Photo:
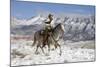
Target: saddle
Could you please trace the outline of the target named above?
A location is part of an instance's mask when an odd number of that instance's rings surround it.
[[[43,35],[44,35],[48,34],[52,32],[52,29],[43,29],[45,30],[41,30],[40,34]]]
[[[44,29],[46,30],[41,30],[41,34],[43,37],[43,44],[47,44],[45,43],[47,42],[49,37],[50,37],[52,33],[52,29]]]

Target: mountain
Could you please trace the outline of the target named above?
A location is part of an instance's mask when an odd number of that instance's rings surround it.
[[[42,18],[39,14],[38,16],[35,16],[28,19],[18,19],[14,17],[11,17],[11,26],[12,26],[15,25],[13,26],[18,25],[31,25],[38,24],[42,24],[42,21],[46,18]]]
[[[18,25],[26,25],[26,20],[18,19],[14,17],[11,17],[11,25],[12,27]]]
[[[54,18],[52,22],[53,24],[51,25],[55,25],[53,27],[57,25],[59,23],[65,22],[64,23],[65,29],[66,31],[64,35],[64,39],[67,40],[79,41],[80,40],[88,40],[95,39],[95,16],[93,15],[81,15],[73,14],[75,15],[70,14],[72,15],[60,16],[56,16],[52,17]],[[43,29],[43,23],[46,18],[46,17],[39,15],[37,16],[35,16],[28,19],[22,20],[15,18],[11,18],[11,34],[22,35],[31,35],[36,31],[41,29],[42,27]]]

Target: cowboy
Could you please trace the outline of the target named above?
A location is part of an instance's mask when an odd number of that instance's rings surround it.
[[[51,31],[52,27],[51,23],[53,19],[53,15],[49,14],[48,17],[49,20],[45,22],[45,30]]]
[[[53,15],[49,14],[48,17],[48,21],[45,22],[45,27],[44,34],[43,41],[44,47],[47,43],[48,37],[51,35],[52,31],[52,27],[51,23],[53,19]]]

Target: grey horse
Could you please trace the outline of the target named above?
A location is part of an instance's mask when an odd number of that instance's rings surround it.
[[[62,52],[61,49],[61,47],[58,43],[59,39],[61,39],[64,33],[65,29],[64,28],[64,24],[62,23],[60,23],[53,28],[51,36],[49,36],[46,44],[48,47],[48,51],[50,51],[50,45],[54,45],[56,49],[58,46],[60,50],[60,56]],[[39,47],[41,48],[43,53],[45,53],[43,49],[43,47],[46,47],[44,46],[43,45],[43,35],[41,35],[41,31],[44,31],[42,30],[38,30],[40,31],[36,31],[34,35],[34,41],[32,45],[33,46],[35,46],[35,44],[37,48],[36,49],[35,54],[37,52]],[[36,44],[37,42],[37,45]]]

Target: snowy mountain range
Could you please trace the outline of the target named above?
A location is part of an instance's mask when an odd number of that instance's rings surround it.
[[[39,14],[39,16],[28,18],[30,19],[23,19],[25,20],[21,19],[18,19],[14,17],[11,17],[11,24],[12,26],[19,25],[32,25],[37,24],[41,24],[41,21],[43,21],[43,19]]]
[[[91,15],[86,15],[88,16],[84,15],[79,15],[73,14],[75,15],[68,15],[61,17],[63,16],[59,17],[61,16],[54,16],[54,18],[52,22],[54,26],[59,23],[64,22],[65,26],[65,29],[66,31],[64,35],[64,39],[67,40],[65,39],[72,40],[85,40],[89,39],[87,40],[95,39],[95,16]],[[16,35],[31,35],[36,31],[42,28],[43,28],[43,23],[45,19],[46,21],[46,17],[44,17],[40,15],[34,17],[30,17],[32,18],[21,20],[23,19],[18,19],[14,17],[11,18],[11,34]]]

